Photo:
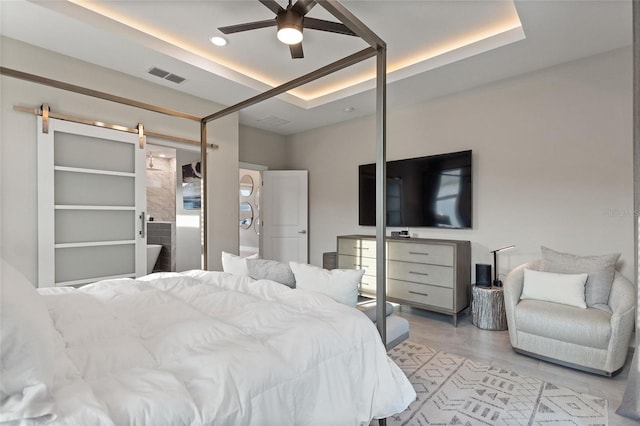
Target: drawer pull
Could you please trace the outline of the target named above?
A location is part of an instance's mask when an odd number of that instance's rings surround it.
[[[430,253],[417,252],[409,251],[409,254],[418,255],[423,255],[428,256],[429,254]]]
[[[425,296],[429,296],[429,294],[420,292],[416,292],[416,291],[409,290],[408,292],[412,294],[416,294]]]
[[[409,271],[409,274],[419,275],[424,276],[428,276],[429,274],[427,273],[411,271]]]
[[[369,250],[369,248],[367,247],[354,247],[354,249],[355,249],[358,250],[356,249],[365,250]]]

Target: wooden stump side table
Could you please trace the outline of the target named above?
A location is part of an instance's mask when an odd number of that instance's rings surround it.
[[[472,323],[480,329],[491,330],[507,330],[507,325],[503,289],[500,287],[485,287],[472,285]]]

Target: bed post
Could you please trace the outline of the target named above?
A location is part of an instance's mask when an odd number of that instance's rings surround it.
[[[208,175],[207,172],[207,121],[203,118],[200,123],[201,147],[201,159],[200,163],[201,171],[201,208],[200,212],[201,228],[201,266],[203,270],[208,270],[208,207],[207,209],[208,199],[207,193],[208,189],[207,180]]]
[[[376,107],[376,124],[377,130],[376,135],[377,139],[376,144],[376,249],[376,324],[383,343],[386,347],[386,252],[386,133],[386,46],[378,46],[377,51]]]
[[[377,132],[376,154],[376,244],[376,324],[383,343],[386,347],[386,242],[386,47],[380,45],[377,50],[376,110]],[[379,419],[379,426],[386,426],[386,419]]]

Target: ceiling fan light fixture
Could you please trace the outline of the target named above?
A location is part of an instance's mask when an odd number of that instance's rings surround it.
[[[277,19],[277,38],[283,43],[290,45],[299,44],[303,39],[303,18],[304,17],[290,10],[285,13],[278,14]]]
[[[278,39],[282,42],[286,44],[291,45],[300,43],[303,39],[302,32],[297,29],[293,28],[283,28],[277,31],[277,35]]]

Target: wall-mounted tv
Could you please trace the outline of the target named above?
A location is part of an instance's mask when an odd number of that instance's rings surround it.
[[[472,150],[387,162],[387,184],[386,188],[387,226],[408,227],[472,228]],[[364,226],[375,226],[376,214],[376,194],[375,187],[376,175],[375,164],[359,165],[359,225]]]

